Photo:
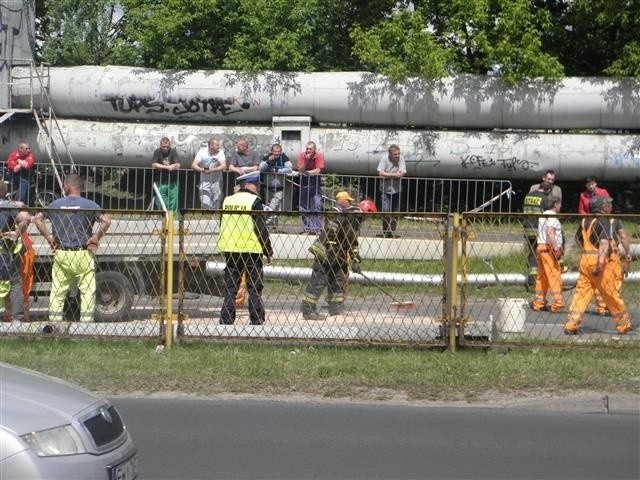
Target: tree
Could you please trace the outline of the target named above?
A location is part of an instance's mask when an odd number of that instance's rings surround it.
[[[265,70],[292,71],[370,70],[374,73],[384,73],[395,79],[411,76],[437,78],[447,75],[496,73],[509,82],[535,78],[558,78],[563,75],[640,75],[640,0],[308,0],[302,3],[282,0],[48,0],[35,0],[40,58],[55,65],[116,64],[168,69],[228,69],[252,72]]]
[[[371,25],[396,3],[392,0],[309,0],[305,2],[294,2],[283,0],[195,0],[188,2],[184,0],[122,0],[126,21],[125,35],[129,44],[138,46],[140,61],[147,66],[159,68],[224,68],[247,71],[270,70],[298,70],[311,71],[359,68],[359,62],[350,55],[351,47],[349,31],[353,24]]]
[[[632,41],[624,46],[621,54],[617,59],[612,62],[610,66],[605,69],[604,72],[610,75],[618,77],[633,77],[640,79],[640,41]]]
[[[366,30],[357,25],[353,29],[351,35],[354,44],[353,49],[354,54],[366,65],[370,65],[372,69],[387,76],[393,81],[398,81],[410,76],[422,76],[430,78],[438,78],[446,75],[448,67],[451,63],[452,55],[450,50],[437,44],[432,33],[427,30],[422,15],[418,12],[410,12],[405,10],[400,12],[372,27]]]
[[[542,40],[545,31],[550,28],[551,24],[548,11],[535,9],[530,0],[498,0],[494,26],[489,34],[488,57],[492,63],[499,66],[502,78],[508,83],[514,84],[525,79],[531,79],[539,77],[546,79],[560,79],[564,74],[564,69],[562,65],[554,54],[543,51]]]
[[[486,73],[493,70],[499,74],[509,83],[529,78],[560,78],[564,72],[562,66],[554,55],[543,51],[541,39],[549,22],[548,12],[536,10],[528,0],[428,0],[423,2],[415,2],[415,12],[406,9],[365,32],[355,27],[352,37],[354,41],[354,53],[377,70],[398,79],[404,76],[441,76],[446,72],[453,75],[464,73]]]
[[[572,0],[566,16],[563,20],[567,33],[565,54],[562,59],[571,75],[597,76],[605,74],[617,75],[621,74],[639,76],[638,61],[638,45],[640,41],[640,0]]]
[[[116,63],[120,61],[117,51],[120,44],[119,36],[121,32],[122,21],[121,10],[116,1],[108,0],[93,0],[89,2],[81,0],[51,0],[47,2],[36,2],[36,13],[38,17],[39,37],[44,40],[42,48],[38,52],[41,60],[56,65],[99,65],[109,63]]]
[[[121,0],[126,20],[123,35],[129,45],[135,45],[137,50],[137,63],[151,68],[174,69],[217,68],[221,66],[223,57],[230,43],[229,33],[225,23],[223,2],[204,0]]]

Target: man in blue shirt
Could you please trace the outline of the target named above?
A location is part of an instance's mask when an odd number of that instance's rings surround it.
[[[49,319],[53,322],[63,321],[64,302],[72,282],[77,284],[81,299],[80,318],[81,322],[92,322],[94,317],[96,286],[95,279],[95,252],[111,224],[110,216],[101,211],[98,204],[81,196],[83,181],[78,174],[71,174],[64,178],[63,188],[65,196],[52,202],[46,212],[39,212],[34,218],[34,223],[39,231],[47,241],[54,252],[49,309]],[[47,229],[45,218],[51,221],[51,234]],[[99,225],[94,234],[93,227],[97,221]]]

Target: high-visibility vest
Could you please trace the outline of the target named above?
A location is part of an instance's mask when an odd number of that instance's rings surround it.
[[[540,215],[549,208],[549,198],[548,194],[541,191],[533,191],[535,192],[530,192],[523,198],[523,213],[528,214],[536,214]],[[532,235],[537,235],[538,227],[538,217],[526,217],[524,220],[523,225],[526,232]]]
[[[262,245],[255,230],[255,223],[251,213],[252,207],[258,197],[250,192],[241,191],[233,195],[226,197],[223,203],[223,210],[225,211],[222,215],[218,247],[221,252],[250,253],[262,253],[263,249]]]

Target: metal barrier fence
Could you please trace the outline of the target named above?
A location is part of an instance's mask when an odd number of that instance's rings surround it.
[[[446,213],[467,211],[510,212],[512,208],[511,183],[505,180],[476,180],[404,177],[402,181],[402,189],[399,210],[406,212],[431,212]],[[76,165],[73,169],[85,179],[86,195],[104,208],[112,210],[147,210],[160,209],[154,204],[153,181],[153,169],[138,167],[98,167],[94,165]],[[379,190],[381,179],[376,176],[352,176],[327,174],[321,176],[326,205],[330,207],[335,191],[346,189],[356,192],[359,199],[370,198],[381,207]],[[62,195],[51,165],[37,164],[33,175],[30,202],[32,206],[45,207],[53,199]],[[181,209],[202,209],[199,192],[200,173],[189,169],[179,170],[178,178],[180,199],[179,204]],[[299,179],[296,175],[279,174],[283,187],[282,210],[297,210],[299,201]],[[221,185],[223,194],[231,194],[235,183],[235,173],[223,172]],[[263,191],[263,198],[270,198],[270,192]],[[9,178],[2,163],[5,180]],[[63,174],[70,170],[71,166],[65,166]]]
[[[508,344],[535,345],[638,344],[637,330],[618,336],[612,318],[593,314],[594,305],[585,314],[582,335],[566,336],[563,329],[568,313],[534,312],[528,307],[535,294],[525,288],[527,247],[522,236],[524,215],[476,213],[455,214],[399,212],[395,239],[382,236],[382,213],[367,214],[360,230],[359,240],[363,274],[350,273],[345,287],[346,297],[343,312],[329,316],[326,288],[320,298],[319,309],[325,320],[305,320],[300,306],[311,274],[313,255],[308,251],[317,236],[304,234],[300,212],[279,212],[277,226],[269,230],[275,252],[273,265],[264,267],[264,298],[267,320],[261,325],[250,324],[247,300],[240,297],[234,324],[219,324],[222,305],[224,259],[217,247],[221,211],[184,210],[176,220],[159,212],[109,211],[113,224],[97,251],[98,278],[96,323],[76,322],[77,306],[70,306],[64,323],[51,334],[61,336],[155,338],[170,345],[174,340],[257,340],[403,344],[441,347],[476,346]],[[47,322],[48,294],[52,258],[49,247],[33,226],[29,227],[38,253],[36,299],[32,304],[30,323],[4,322],[0,325],[0,335],[42,335]],[[640,216],[619,215],[631,240],[633,259],[631,271],[622,284],[622,296],[636,328],[640,309],[640,273],[636,267],[640,252]],[[575,288],[580,250],[572,240],[580,219],[577,215],[559,215],[567,238],[565,257],[569,270],[562,275],[564,304],[569,307]],[[323,211],[325,219],[336,214]]]

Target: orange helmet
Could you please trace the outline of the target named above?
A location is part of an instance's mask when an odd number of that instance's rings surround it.
[[[365,213],[376,213],[377,209],[375,204],[372,200],[368,199],[363,199],[358,205],[361,210]]]

